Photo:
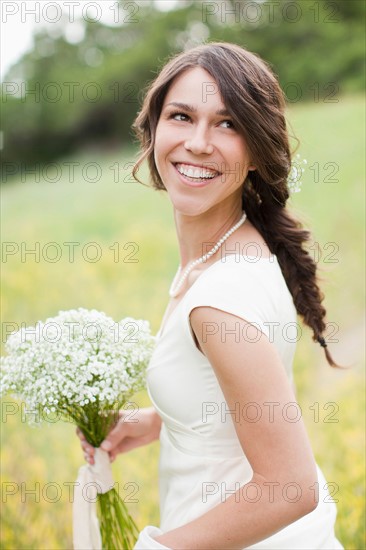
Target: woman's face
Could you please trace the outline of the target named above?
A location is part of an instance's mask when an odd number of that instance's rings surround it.
[[[208,72],[198,66],[184,72],[173,81],[166,95],[156,130],[154,156],[157,169],[175,209],[185,215],[198,215],[224,203],[228,205],[241,203],[241,189],[249,169],[256,169],[251,164],[248,149],[242,135],[235,129],[218,90],[216,82]]]

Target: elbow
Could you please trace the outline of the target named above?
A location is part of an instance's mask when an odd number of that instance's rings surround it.
[[[298,500],[292,497],[290,501],[287,497],[285,500],[285,506],[283,509],[283,517],[285,520],[285,525],[292,523],[313,512],[318,507],[318,502],[314,496],[314,490],[312,495],[306,495],[304,491],[308,492],[308,487],[301,492],[303,493]],[[302,491],[302,485],[301,488]]]
[[[272,497],[278,494],[277,503],[282,510],[284,515],[287,519],[286,524],[291,523],[311,513],[317,508],[319,501],[319,484],[316,469],[307,475],[293,475],[290,480],[288,476],[277,476],[278,481],[274,484]],[[267,487],[271,484],[268,479],[255,473],[253,480],[258,483],[262,483],[263,487]]]
[[[317,477],[312,476],[309,477],[298,485],[299,489],[299,494],[300,498],[298,499],[297,506],[298,519],[313,512],[317,507],[319,503],[319,485]]]
[[[282,499],[282,503],[284,506],[284,512],[290,522],[293,522],[311,513],[317,508],[319,501],[319,484],[316,471],[307,476],[301,475],[293,476],[291,480],[288,479],[288,476],[280,478],[279,486],[281,487]]]
[[[317,508],[319,502],[315,497],[313,492],[313,495],[308,497],[309,498],[304,498],[304,502],[302,504],[302,512],[301,517],[306,515],[312,512]]]

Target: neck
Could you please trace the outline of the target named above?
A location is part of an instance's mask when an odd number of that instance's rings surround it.
[[[195,216],[188,216],[176,211],[174,213],[176,228],[180,252],[182,270],[190,263],[209,251],[225,233],[237,223],[242,215],[242,208],[240,203],[233,206],[225,208],[214,208],[202,214]]]

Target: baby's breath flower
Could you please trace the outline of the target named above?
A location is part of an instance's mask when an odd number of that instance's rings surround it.
[[[308,163],[306,159],[301,159],[300,155],[296,154],[295,158],[292,160],[291,167],[289,175],[287,182],[289,191],[292,193],[300,192],[302,183],[301,179],[303,174],[305,170],[304,166]]]
[[[5,345],[7,356],[1,358],[0,369],[1,395],[9,393],[25,402],[28,409],[34,410],[39,406],[45,413],[56,412],[67,415],[73,410],[93,403],[97,414],[110,406],[119,407],[135,393],[145,388],[145,372],[155,345],[155,338],[151,335],[148,321],[127,317],[116,323],[103,312],[79,308],[72,310],[59,312],[58,316],[36,323],[35,327],[23,328],[11,334]],[[35,420],[42,421],[42,414]]]

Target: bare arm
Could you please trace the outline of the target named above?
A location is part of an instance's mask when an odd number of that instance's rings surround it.
[[[247,325],[245,321],[222,311],[207,307],[194,308],[191,314],[191,324],[201,349],[211,363],[219,382],[229,409],[235,409],[235,403],[255,402],[262,409],[262,415],[257,422],[251,422],[241,415],[240,422],[233,421],[240,442],[254,472],[250,483],[256,483],[262,497],[257,501],[246,499],[245,494],[250,494],[249,484],[244,485],[248,492],[240,490],[200,517],[180,527],[156,537],[157,541],[171,549],[188,550],[202,549],[209,550],[241,549],[265,539],[316,508],[317,502],[314,485],[317,481],[316,465],[301,416],[297,422],[290,421],[296,416],[296,402],[293,391],[277,351],[264,334],[257,342],[241,340],[237,343],[230,339],[224,344],[219,331],[204,341],[202,337],[203,322],[225,323],[228,327],[239,320],[242,328]],[[272,407],[272,415],[267,403],[279,403]],[[247,334],[244,329],[240,334]],[[287,416],[283,411],[289,411]]]

